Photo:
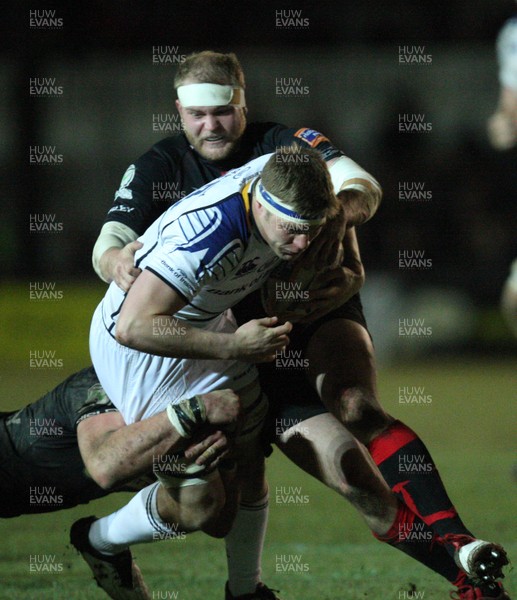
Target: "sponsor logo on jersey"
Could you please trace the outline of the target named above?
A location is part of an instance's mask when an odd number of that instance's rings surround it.
[[[135,175],[136,169],[135,165],[131,164],[126,171],[123,176],[119,188],[115,194],[115,201],[117,198],[128,199],[133,199],[132,190],[127,188],[133,180]],[[119,207],[117,210],[121,210]]]
[[[299,138],[309,145],[309,146],[314,148],[323,142],[329,142],[329,139],[319,132],[308,128],[301,128],[293,135]]]
[[[261,258],[257,256],[252,259],[245,262],[239,270],[235,273],[234,278],[246,274],[255,269],[257,265],[256,261],[260,259]]]
[[[135,210],[134,207],[131,207],[123,205],[116,205],[108,211],[108,215],[109,214],[116,212],[125,212],[129,213]],[[127,196],[132,199],[132,194],[131,196]],[[125,190],[127,191],[131,193],[129,190]],[[118,193],[116,195],[120,196]]]

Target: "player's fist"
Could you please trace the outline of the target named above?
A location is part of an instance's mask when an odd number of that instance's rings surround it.
[[[233,390],[227,389],[223,389],[203,394],[199,396],[205,406],[206,412],[206,422],[218,426],[224,425],[226,426],[230,425],[232,430],[236,426],[242,415],[242,406],[238,395]]]
[[[260,319],[254,319],[244,324],[236,330],[234,334],[235,346],[235,352],[234,357],[247,362],[268,362],[274,360],[277,352],[281,352],[285,349],[289,342],[288,335],[292,329],[292,324],[288,322],[278,326],[278,318],[274,316]]]

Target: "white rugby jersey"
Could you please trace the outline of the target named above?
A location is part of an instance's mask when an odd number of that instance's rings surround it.
[[[251,217],[250,198],[246,185],[259,175],[271,154],[266,154],[205,185],[168,209],[139,239],[144,245],[136,254],[136,266],[151,271],[176,291],[188,304],[174,316],[194,326],[203,327],[265,282],[271,272],[281,261],[262,238]],[[116,284],[112,282],[102,303],[102,312],[104,324],[112,336],[125,295]]]
[[[192,325],[223,333],[232,333],[237,327],[229,308],[263,283],[273,268],[281,262],[261,237],[250,218],[250,196],[247,190],[249,183],[258,176],[271,154],[261,157],[209,183],[169,208],[139,239],[145,245],[137,254],[136,264],[143,269],[149,269],[179,293],[188,303],[174,317]],[[212,360],[172,358],[153,355],[123,346],[114,339],[116,323],[125,295],[113,282],[94,314],[90,335],[90,351],[96,372],[103,387],[128,424],[163,411],[169,402],[179,402],[182,398],[218,389],[231,388],[241,396],[245,412],[262,418],[265,405],[259,394],[257,369],[254,365],[234,360]]]
[[[497,50],[500,69],[499,76],[500,83],[504,86],[512,89],[517,92],[517,16],[508,20],[500,32],[497,39]]]

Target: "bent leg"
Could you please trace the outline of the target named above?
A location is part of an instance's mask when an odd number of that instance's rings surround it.
[[[398,506],[397,501],[363,449],[349,432],[328,412],[305,420],[281,434],[276,440],[276,444],[289,459],[302,469],[347,499],[356,508],[371,530],[378,534],[386,533],[394,521]]]
[[[276,444],[288,458],[303,470],[313,476],[351,502],[378,540],[386,543],[410,556],[453,583],[459,579],[460,571],[443,546],[435,544],[435,533],[392,494],[382,476],[366,451],[336,419],[327,412],[301,421],[277,437]]]

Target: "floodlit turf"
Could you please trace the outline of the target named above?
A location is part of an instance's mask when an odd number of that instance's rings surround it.
[[[512,476],[515,411],[515,364],[494,356],[488,360],[466,361],[458,358],[414,364],[400,364],[380,371],[380,391],[384,407],[416,429],[431,449],[451,496],[467,524],[478,536],[502,542],[515,561],[517,556],[515,517],[515,495],[517,482]],[[268,464],[270,487],[270,524],[263,564],[264,581],[280,591],[283,600],[416,600],[448,599],[449,584],[406,557],[374,540],[353,509],[336,495],[298,470],[275,451]],[[27,286],[15,286],[0,295],[3,314],[0,380],[0,410],[15,408],[34,399],[76,369],[87,364],[88,315],[99,297],[99,287],[93,286],[89,291],[63,286],[64,300],[50,305],[29,303]],[[1,523],[0,564],[0,600],[97,600],[105,597],[91,580],[86,566],[68,545],[68,526],[80,516],[106,514],[124,503],[127,495],[115,495],[89,505],[53,514],[5,520]],[[135,547],[135,554],[155,599],[201,600],[222,599],[225,576],[224,543],[197,533],[185,539]],[[64,363],[62,370],[29,370],[29,350],[54,350]],[[424,388],[420,395],[428,396],[426,404],[406,404],[399,399],[403,387]],[[506,580],[509,593],[517,597],[517,578],[510,572]]]

